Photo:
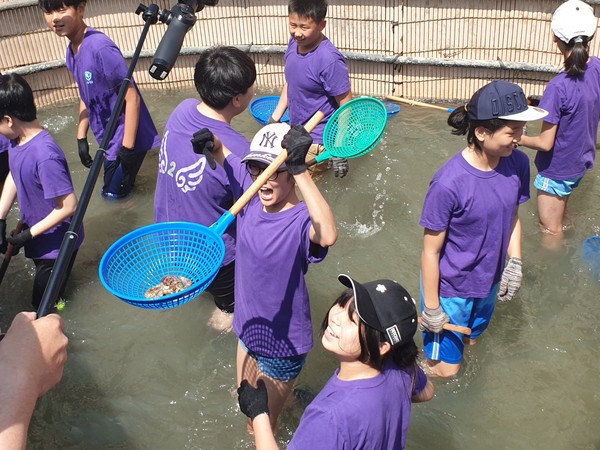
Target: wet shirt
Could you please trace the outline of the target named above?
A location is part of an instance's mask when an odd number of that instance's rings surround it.
[[[560,73],[550,81],[538,105],[550,113],[543,121],[558,126],[554,146],[550,152],[538,151],[535,160],[535,164],[540,174],[545,177],[557,180],[564,180],[578,178],[584,175],[587,170],[593,168],[595,159],[598,125],[600,118],[600,59],[593,57],[589,60],[585,73],[579,78],[568,77],[564,71]]]
[[[311,221],[306,204],[302,202],[289,209],[276,213],[266,213],[258,196],[254,196],[248,205],[237,216],[237,239],[236,250],[234,331],[247,348],[261,355],[269,357],[288,357],[307,353],[313,346],[313,334],[308,291],[304,277],[310,263],[322,262],[328,250],[310,242]],[[225,167],[237,199],[250,184],[252,180],[244,164],[234,154],[226,158]]]
[[[199,100],[186,99],[176,107],[167,120],[160,148],[159,164],[154,203],[154,222],[179,221],[195,222],[209,227],[219,219],[222,214],[232,206],[234,199],[225,170],[218,164],[215,170],[210,168],[204,156],[194,153],[191,142],[194,133],[203,128],[207,128],[222,141],[225,146],[238,156],[243,157],[249,152],[250,143],[244,136],[236,131],[227,123],[206,117],[198,111]],[[234,221],[222,236],[226,247],[226,253],[223,265],[228,264],[235,259],[235,245],[236,225]]]
[[[306,54],[299,54],[297,43],[291,38],[285,56],[285,75],[288,86],[287,91],[290,124],[305,124],[317,111],[324,112],[325,118],[311,133],[315,143],[323,143],[323,134],[326,123],[338,106],[335,96],[342,95],[351,89],[349,75],[345,59],[336,47],[325,37],[316,49]]]
[[[74,192],[70,173],[64,153],[48,132],[44,130],[24,144],[12,146],[9,151],[9,163],[17,191],[17,197],[21,214],[21,221],[31,227],[51,213],[56,206],[55,199]],[[25,244],[25,256],[29,258],[56,259],[65,234],[69,227],[71,219],[69,218],[57,226],[36,237]],[[75,248],[80,246],[84,238],[83,225]]]
[[[451,158],[433,177],[426,196],[420,221],[421,226],[434,231],[446,231],[446,237],[440,253],[440,297],[488,297],[493,285],[499,282],[505,261],[513,223],[518,205],[529,199],[530,170],[528,157],[522,151],[514,150],[511,156],[501,158],[497,167],[491,171],[482,171],[470,165],[460,152]]]
[[[116,105],[119,91],[127,73],[128,67],[118,47],[104,34],[88,26],[78,53],[74,56],[71,43],[66,51],[66,64],[68,69],[74,77],[78,86],[80,96],[87,108],[91,129],[100,145],[111,114]],[[159,145],[159,136],[145,103],[138,90],[140,101],[139,122],[135,145],[136,152],[145,152]],[[106,151],[106,159],[110,161],[116,160],[123,141],[125,125],[125,105],[118,119],[114,135]]]
[[[408,432],[412,404],[410,399],[421,392],[426,386],[427,378],[421,369],[417,367],[414,385],[408,370],[401,370],[389,362],[380,374],[373,378],[347,381],[338,379],[339,368],[305,411],[298,427],[288,447],[289,450],[333,449],[356,450],[369,450],[373,449],[390,450],[404,449]]]

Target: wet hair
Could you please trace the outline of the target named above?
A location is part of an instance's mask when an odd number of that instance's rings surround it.
[[[564,65],[565,71],[569,77],[579,77],[584,74],[587,66],[587,62],[589,58],[589,43],[592,38],[585,36],[577,36],[570,40],[569,43],[565,43],[561,40],[557,39],[560,50],[570,50],[569,57],[565,58]]]
[[[235,96],[246,93],[256,80],[256,69],[254,61],[244,52],[234,47],[222,46],[216,46],[202,52],[195,66],[194,81],[196,89],[202,100],[211,107],[217,109],[224,109]]]
[[[37,114],[33,93],[32,89],[22,76],[15,74],[0,75],[0,118],[6,116],[10,116],[25,122],[30,122],[36,120]]]
[[[385,334],[369,326],[359,319],[358,321],[359,337],[361,352],[359,356],[359,361],[381,371],[388,360],[391,360],[398,367],[402,369],[414,369],[413,380],[415,379],[417,367],[416,365],[418,350],[413,338],[402,343],[391,347],[391,351],[382,356],[380,353],[380,343],[387,342]],[[355,315],[356,310],[353,298],[353,289],[347,289],[336,299],[332,306],[338,305],[344,309],[349,302],[348,311],[348,316],[353,322],[358,314]],[[320,335],[323,336],[329,324],[329,310],[321,325]]]
[[[46,13],[58,10],[64,7],[72,7],[76,9],[79,5],[86,2],[86,0],[38,0],[38,4],[41,9]]]
[[[475,147],[477,151],[482,151],[481,145],[475,135],[475,131],[478,127],[482,127],[492,133],[493,133],[507,125],[507,121],[500,119],[480,120],[482,121],[472,120],[469,119],[466,107],[462,106],[463,107],[456,108],[450,115],[447,120],[448,125],[455,129],[451,133],[454,135],[467,135],[467,142]]]
[[[290,0],[288,4],[288,14],[294,13],[303,18],[308,18],[314,20],[317,24],[323,21],[326,16],[328,5],[326,0]]]

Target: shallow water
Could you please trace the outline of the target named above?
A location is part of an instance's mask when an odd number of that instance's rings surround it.
[[[126,232],[152,222],[153,195],[158,156],[154,150],[142,166],[135,195],[127,201],[108,203],[95,194],[85,216],[86,242],[80,251],[66,292],[67,306],[63,314],[70,339],[69,358],[62,383],[39,402],[30,430],[30,449],[243,449],[254,447],[232,393],[235,387],[235,335],[217,333],[205,325],[214,306],[208,294],[171,311],[151,311],[134,308],[109,295],[98,280],[97,266],[106,248]],[[533,449],[600,449],[600,395],[597,391],[600,345],[600,313],[598,280],[582,261],[581,244],[586,237],[600,234],[600,171],[589,172],[569,203],[576,227],[567,236],[564,251],[555,253],[543,249],[536,223],[535,197],[520,209],[524,233],[524,284],[516,300],[498,306],[490,329],[466,352],[464,369],[455,380],[435,382],[436,396],[431,402],[414,405],[408,441],[409,449]],[[403,105],[401,113],[390,120],[384,140],[372,154],[351,162],[351,174],[340,181],[328,173],[318,183],[334,210],[340,230],[339,241],[322,264],[311,266],[308,276],[315,327],[319,325],[329,305],[343,287],[335,280],[338,273],[347,272],[360,281],[382,278],[395,278],[417,297],[422,231],[418,222],[424,196],[433,173],[464,144],[464,138],[451,136],[444,112]],[[75,140],[77,103],[40,111],[40,117],[66,152],[78,194],[89,172],[79,163]],[[0,293],[0,324],[5,329],[16,312],[29,306],[33,267],[21,254],[13,258]],[[337,365],[317,343],[297,383],[302,389],[318,393]],[[186,96],[196,96],[192,90],[144,93],[160,131],[170,111]],[[303,410],[297,405],[282,416],[281,443],[288,441]],[[249,139],[260,127],[247,112],[233,122]],[[17,219],[9,215],[9,227]]]

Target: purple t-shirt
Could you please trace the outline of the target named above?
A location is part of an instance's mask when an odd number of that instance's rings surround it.
[[[586,71],[581,77],[575,78],[567,76],[565,72],[560,73],[550,81],[540,101],[540,107],[548,111],[549,115],[542,120],[558,127],[553,149],[548,152],[538,151],[535,160],[535,164],[540,174],[545,177],[557,180],[564,180],[578,178],[584,175],[587,170],[593,168],[596,152],[597,135],[600,118],[600,60],[593,56],[588,62]]]
[[[269,357],[288,357],[307,353],[313,346],[313,334],[308,291],[304,277],[310,263],[322,262],[327,253],[327,249],[310,242],[311,221],[305,202],[278,213],[266,213],[258,196],[254,196],[237,217],[236,265],[235,270],[235,298],[234,331],[247,348],[261,355]],[[226,158],[225,167],[236,198],[253,182],[245,165],[235,154]]]
[[[528,156],[517,149],[510,156],[501,158],[497,167],[491,171],[482,171],[470,165],[460,152],[451,158],[433,177],[424,202],[420,225],[434,231],[446,231],[446,237],[440,253],[440,296],[445,297],[479,298],[488,296],[493,286],[500,280],[511,235],[511,231],[518,205],[529,199],[530,170]]]
[[[1,134],[0,135],[0,153],[2,153],[8,150],[10,146],[10,140],[5,136]]]
[[[346,61],[341,53],[325,36],[323,40],[314,51],[304,54],[299,54],[297,43],[291,38],[285,56],[285,74],[287,85],[288,106],[290,118],[290,123],[304,125],[316,112],[320,111],[325,114],[325,118],[311,133],[315,143],[322,143],[325,125],[327,121],[338,107],[335,97],[349,91],[351,87]]]
[[[160,155],[154,203],[154,222],[179,221],[194,222],[209,226],[218,220],[233,204],[233,194],[225,171],[219,164],[214,171],[207,165],[205,156],[194,154],[191,142],[194,133],[203,128],[208,128],[222,141],[225,146],[240,157],[245,156],[249,151],[250,142],[228,124],[202,115],[196,107],[201,103],[195,99],[186,99],[177,106],[168,119],[164,131],[160,149]],[[235,242],[236,226],[234,221],[222,236],[226,247],[226,253],[223,265],[227,264],[235,259]]]
[[[18,145],[13,141],[14,145],[9,149],[9,163],[17,192],[17,197],[21,214],[21,221],[31,227],[51,213],[56,206],[55,199],[74,192],[69,169],[64,153],[48,132],[45,129],[23,145]],[[32,259],[56,259],[65,234],[69,228],[72,219],[68,218],[57,226],[36,237],[25,244],[25,256]],[[82,224],[76,249],[83,243],[84,233]]]
[[[337,449],[357,450],[361,449],[396,450],[405,449],[412,405],[411,398],[421,392],[426,386],[427,378],[421,369],[416,367],[416,376],[413,382],[410,372],[396,367],[392,363],[388,363],[380,374],[373,378],[348,381],[338,379],[339,368],[305,411],[294,435],[288,446],[288,450]]]
[[[91,130],[100,145],[111,114],[116,104],[119,91],[127,73],[128,67],[118,47],[106,35],[95,29],[88,27],[78,53],[74,56],[70,43],[66,53],[66,66],[76,80],[80,96],[87,108]],[[135,144],[135,152],[145,152],[159,145],[159,136],[145,103],[133,79],[132,82],[140,96],[139,124]],[[110,161],[116,160],[118,152],[121,147],[125,128],[125,106],[123,106],[114,134],[106,151],[106,159]]]

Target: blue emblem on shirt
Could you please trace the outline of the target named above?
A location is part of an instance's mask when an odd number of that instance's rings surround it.
[[[89,84],[93,84],[92,75],[92,73],[88,71],[85,71],[84,76],[85,74],[86,83]]]

